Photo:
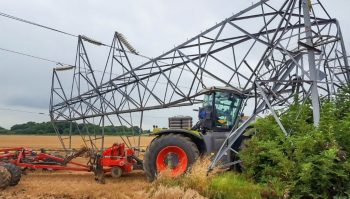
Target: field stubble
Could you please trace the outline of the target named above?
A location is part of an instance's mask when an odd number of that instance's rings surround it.
[[[15,199],[19,198],[24,199],[96,199],[167,199],[201,199],[205,197],[201,197],[195,190],[186,190],[180,187],[174,187],[160,186],[156,184],[148,183],[143,172],[139,170],[128,173],[117,179],[111,177],[106,175],[106,184],[99,184],[95,182],[93,174],[85,172],[47,171],[34,171],[22,176],[20,183],[14,187],[10,187],[5,190],[0,192],[0,199]],[[15,147],[27,147],[35,149],[45,148],[46,149],[61,149],[57,136],[0,136],[0,148]],[[111,146],[114,143],[122,143],[121,137],[116,136],[106,136],[105,141],[105,147]],[[73,148],[80,148],[82,144],[78,135],[73,138]],[[154,137],[142,137],[140,145],[146,147]],[[79,163],[82,160],[78,159]]]
[[[92,173],[82,172],[69,172],[57,171],[53,172],[45,171],[35,171],[23,176],[20,184],[14,187],[10,187],[4,191],[0,192],[0,199],[5,198],[46,198],[97,198],[146,198],[145,194],[150,185],[146,180],[143,171],[134,171],[128,174],[124,174],[121,178],[117,179],[106,176],[106,185],[97,184],[95,181]],[[26,135],[18,136],[7,135],[5,136],[0,136],[0,148],[23,147],[27,147],[35,149],[45,148],[46,149],[61,149],[59,141],[56,136],[36,136]],[[105,147],[111,146],[114,143],[122,143],[120,136],[105,136]],[[73,148],[79,148],[83,145],[79,136],[74,136],[72,144]],[[142,137],[141,142],[141,146],[147,146],[152,139],[152,137]]]
[[[15,147],[27,147],[37,149],[43,148],[48,149],[62,149],[61,145],[57,136],[53,136],[21,135],[0,135],[0,148]],[[112,146],[113,143],[121,143],[123,142],[120,136],[105,136],[105,147]],[[80,136],[72,136],[72,148],[79,148],[83,146],[83,144]],[[145,147],[149,144],[153,137],[149,136],[142,136],[140,141],[140,146]],[[136,143],[138,138],[130,137],[131,144]]]

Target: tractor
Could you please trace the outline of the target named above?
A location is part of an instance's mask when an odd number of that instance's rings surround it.
[[[199,94],[204,96],[202,107],[198,110],[198,122],[192,128],[188,129],[179,127],[174,129],[168,129],[156,130],[152,133],[155,137],[147,149],[145,155],[143,165],[144,170],[149,181],[155,180],[158,173],[169,169],[169,176],[175,177],[184,174],[196,160],[199,156],[215,154],[220,148],[232,129],[238,126],[243,115],[241,112],[244,98],[248,98],[245,93],[230,87],[212,87],[207,89],[202,90]],[[234,151],[238,151],[243,140],[246,139],[243,134],[238,141],[232,147],[232,151],[223,158],[224,163],[232,162],[236,157]]]

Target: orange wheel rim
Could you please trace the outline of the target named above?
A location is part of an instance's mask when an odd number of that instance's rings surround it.
[[[177,146],[167,146],[160,151],[157,156],[156,163],[157,168],[158,172],[163,172],[169,170],[170,172],[170,176],[172,177],[176,177],[185,173],[188,163],[188,158],[186,152],[181,148]]]

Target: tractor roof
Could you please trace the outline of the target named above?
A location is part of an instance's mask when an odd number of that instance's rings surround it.
[[[234,87],[215,86],[212,87],[206,88],[205,88],[200,91],[200,95],[208,93],[217,92],[228,92],[233,93],[240,96],[245,96],[246,94],[246,92],[240,90]]]

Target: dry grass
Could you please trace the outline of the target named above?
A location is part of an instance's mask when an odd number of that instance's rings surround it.
[[[168,177],[167,172],[163,173],[158,181],[152,185],[159,190],[162,190],[162,187],[166,187],[166,190],[170,190],[179,192],[183,193],[188,191],[197,193],[199,197],[205,196],[211,198],[229,199],[233,198],[242,199],[256,199],[263,198],[263,193],[266,193],[267,198],[272,195],[270,190],[266,187],[255,184],[251,181],[247,179],[243,176],[237,173],[231,172],[224,172],[224,170],[215,170],[208,174],[207,171],[210,162],[209,158],[205,158],[196,162],[193,166],[190,172],[183,176],[175,179]]]
[[[207,198],[202,196],[196,191],[192,189],[185,189],[179,186],[172,187],[160,185],[156,188],[150,189],[152,190],[148,192],[148,197],[154,199],[207,199]]]
[[[221,171],[217,170],[207,173],[210,162],[209,158],[202,158],[195,163],[192,167],[190,171],[185,175],[174,179],[174,178],[169,177],[167,170],[160,175],[158,180],[152,186],[161,190],[162,187],[165,187],[169,189],[179,189],[186,193],[188,191],[197,193],[201,198],[200,194],[205,195],[208,191],[208,183],[212,177],[221,172]]]

